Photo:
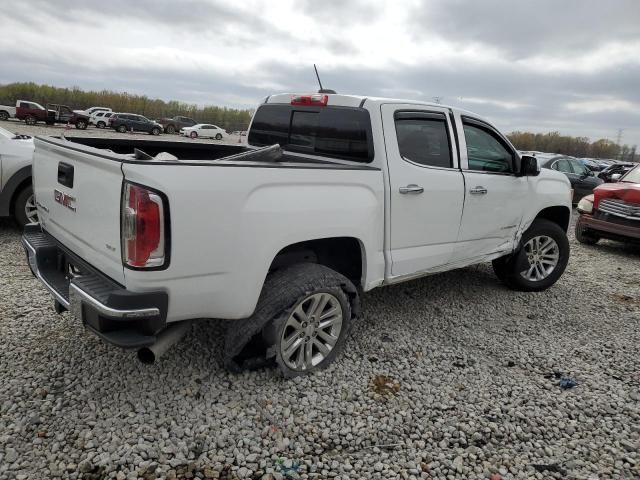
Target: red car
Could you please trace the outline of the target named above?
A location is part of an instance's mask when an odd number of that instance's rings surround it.
[[[600,238],[604,238],[628,242],[640,243],[640,166],[636,166],[622,177],[615,183],[605,183],[595,188],[592,194],[584,197],[579,203],[577,209],[579,213],[575,231],[576,238],[580,243],[589,244],[596,244]]]

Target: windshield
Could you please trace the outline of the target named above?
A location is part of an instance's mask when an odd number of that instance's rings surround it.
[[[620,181],[624,182],[633,183],[640,183],[640,166],[636,166],[636,167],[629,171]]]

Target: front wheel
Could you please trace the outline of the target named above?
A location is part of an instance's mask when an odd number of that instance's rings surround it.
[[[193,131],[189,134],[189,135],[191,139],[196,139],[198,136],[197,132]]]
[[[507,286],[515,290],[526,291],[542,291],[556,283],[563,273],[567,265],[570,252],[569,242],[565,232],[558,224],[545,219],[536,219],[522,237],[519,251],[511,255],[499,258],[493,261],[493,269],[500,280]]]
[[[16,197],[13,207],[15,219],[21,228],[30,223],[34,223],[38,222],[38,218],[35,198],[31,184],[22,190]]]
[[[249,339],[259,337],[266,347],[267,357],[274,358],[280,373],[287,378],[308,374],[331,364],[343,348],[351,326],[353,307],[358,302],[356,289],[350,281],[340,274],[324,266],[315,264],[299,264],[275,272],[267,278],[254,314],[246,320],[237,322],[228,330],[225,342],[225,362],[232,371],[242,367],[243,349]]]
[[[160,134],[160,128],[158,127],[154,127],[151,131],[150,133],[155,136],[161,135]]]
[[[595,245],[600,239],[600,237],[582,225],[579,219],[576,223],[575,230],[575,234],[576,240],[580,243],[587,245]]]

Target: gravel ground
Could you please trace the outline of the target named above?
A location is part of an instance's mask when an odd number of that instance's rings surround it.
[[[110,128],[100,129],[90,125],[86,130],[79,130],[74,127],[68,129],[62,124],[51,125],[51,126],[41,123],[31,126],[27,125],[23,122],[15,120],[9,120],[7,121],[0,121],[0,127],[15,133],[36,136],[58,136],[64,133],[68,137],[87,137],[110,138],[133,138],[140,137],[146,140],[165,140],[192,142],[215,143],[225,143],[234,144],[238,143],[239,137],[235,135],[230,135],[226,138],[220,141],[209,139],[193,139],[175,134],[163,134],[156,136],[141,132],[121,134]],[[247,137],[242,137],[243,142]]]
[[[187,336],[155,366],[138,364],[134,354],[103,344],[67,314],[54,315],[51,297],[28,271],[16,228],[4,221],[0,231],[0,479],[207,478],[333,478],[337,479],[428,478],[455,479],[570,478],[577,479],[640,478],[640,323],[640,249],[609,242],[593,247],[580,246],[571,236],[572,257],[565,275],[556,286],[540,294],[515,293],[498,284],[489,265],[475,266],[364,294],[364,319],[354,327],[347,350],[331,368],[310,377],[284,381],[269,370],[233,375],[221,369],[221,325],[213,322],[195,324]],[[561,389],[560,376],[577,380],[575,388]]]

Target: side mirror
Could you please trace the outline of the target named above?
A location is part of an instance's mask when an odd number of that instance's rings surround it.
[[[540,168],[537,158],[532,156],[524,155],[521,157],[520,172],[520,176],[538,176],[540,173]]]
[[[620,173],[614,173],[616,174],[612,174],[610,178],[611,182],[618,182],[619,180],[622,176]]]

